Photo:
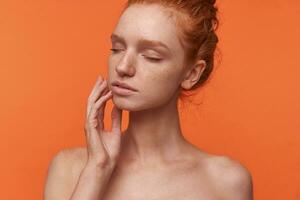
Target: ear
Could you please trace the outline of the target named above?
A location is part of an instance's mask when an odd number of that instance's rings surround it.
[[[193,87],[199,80],[202,74],[206,67],[206,62],[203,60],[198,60],[186,73],[184,78],[181,84],[182,88],[183,88],[187,90]]]

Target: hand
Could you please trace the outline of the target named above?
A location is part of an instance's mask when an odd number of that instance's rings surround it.
[[[107,100],[109,100],[112,96],[112,91],[110,91],[107,85],[107,80],[104,80],[100,75],[97,80],[91,93],[88,98],[87,112],[86,117],[85,130],[87,143],[88,159],[87,163],[92,163],[93,165],[100,166],[100,168],[107,167],[111,167],[113,168],[118,158],[120,150],[121,138],[121,131],[122,111],[115,106],[113,107],[111,115],[112,123],[112,131],[110,132],[104,130],[104,125],[103,121],[104,117],[104,112]]]

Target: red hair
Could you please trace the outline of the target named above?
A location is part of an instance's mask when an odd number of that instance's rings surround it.
[[[212,71],[214,67],[214,54],[218,41],[218,37],[215,32],[218,27],[219,23],[217,16],[218,8],[214,6],[216,0],[128,0],[123,11],[130,6],[134,4],[152,4],[154,3],[162,5],[165,8],[170,11],[171,16],[175,15],[175,23],[180,27],[178,33],[180,37],[179,38],[183,47],[185,48],[185,60],[187,65],[191,64],[200,59],[206,61],[206,67],[199,80],[193,87],[192,89],[196,88],[202,85],[208,78]]]

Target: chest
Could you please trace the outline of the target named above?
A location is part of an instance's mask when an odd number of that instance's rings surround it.
[[[103,196],[102,200],[140,200],[142,199],[149,200],[217,200],[217,196],[215,191],[207,179],[199,174],[195,174],[191,172],[178,173],[176,174],[168,172],[156,171],[148,171],[150,172],[137,173],[131,172],[133,173],[121,174],[117,173],[113,174]]]

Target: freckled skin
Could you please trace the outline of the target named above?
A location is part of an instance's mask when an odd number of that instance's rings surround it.
[[[112,101],[119,108],[129,111],[129,122],[128,127],[122,134],[120,157],[106,187],[104,196],[98,200],[139,200],[143,199],[154,200],[252,200],[252,182],[250,173],[241,163],[226,156],[210,154],[198,148],[185,139],[181,131],[179,118],[177,110],[177,101],[181,88],[189,89],[199,80],[203,70],[198,65],[190,66],[184,66],[184,49],[180,44],[177,33],[177,27],[167,11],[161,6],[154,4],[150,5],[131,5],[121,16],[113,32],[124,38],[125,42],[114,40],[112,44],[112,49],[119,49],[119,51],[111,53],[108,60],[108,86],[111,90],[111,82],[116,80],[125,82],[139,91],[126,97],[113,94]],[[87,153],[86,148],[75,148],[65,150],[61,166],[66,166],[68,173],[63,175],[67,181],[63,189],[56,192],[56,196],[69,196],[72,192],[87,160]],[[168,46],[170,51],[165,50],[163,54],[158,52],[156,48],[139,44],[140,39],[156,40],[162,42]],[[162,58],[159,62],[150,61],[147,57]]]
[[[124,81],[140,91],[136,94],[125,98],[114,95],[113,101],[118,107],[129,111],[129,127],[123,137],[121,158],[110,180],[110,185],[104,198],[106,200],[129,199],[172,199],[207,200],[228,199],[251,200],[251,195],[241,191],[231,190],[230,185],[226,187],[226,181],[234,178],[214,175],[227,172],[224,166],[236,166],[244,174],[248,174],[247,170],[238,162],[224,156],[212,155],[201,150],[190,143],[183,137],[180,129],[176,104],[181,87],[187,89],[197,82],[191,82],[196,77],[200,78],[202,70],[194,70],[194,76],[186,76],[186,70],[188,66],[184,66],[184,49],[179,41],[177,27],[167,11],[159,5],[152,5],[132,5],[123,13],[118,22],[113,33],[122,36],[127,44],[113,41],[111,47],[123,50],[116,53],[112,53],[109,58],[109,81],[118,80]],[[163,55],[156,52],[153,54],[151,47],[140,50],[138,40],[143,38],[160,41],[167,45],[170,51]],[[151,62],[144,57],[155,55],[163,59],[159,62]],[[159,130],[171,130],[167,135]],[[157,134],[152,133],[157,130]]]
[[[116,42],[112,46],[124,50],[116,54],[112,53],[109,58],[109,80],[121,80],[140,89],[138,95],[134,95],[127,98],[118,98],[114,96],[113,100],[115,104],[127,110],[134,111],[139,111],[145,109],[149,109],[164,104],[172,98],[176,98],[175,93],[178,92],[183,74],[184,66],[184,49],[182,48],[178,39],[176,27],[172,19],[168,17],[160,7],[156,6],[149,6],[133,5],[126,10],[120,18],[116,27],[113,33],[120,35],[126,39],[126,46]],[[148,48],[139,51],[137,47],[137,41],[142,38],[161,41],[170,47],[171,52],[168,52],[168,56],[164,56],[156,52],[155,49]],[[150,57],[154,55],[157,56],[163,60],[156,63],[146,59],[145,55]]]

